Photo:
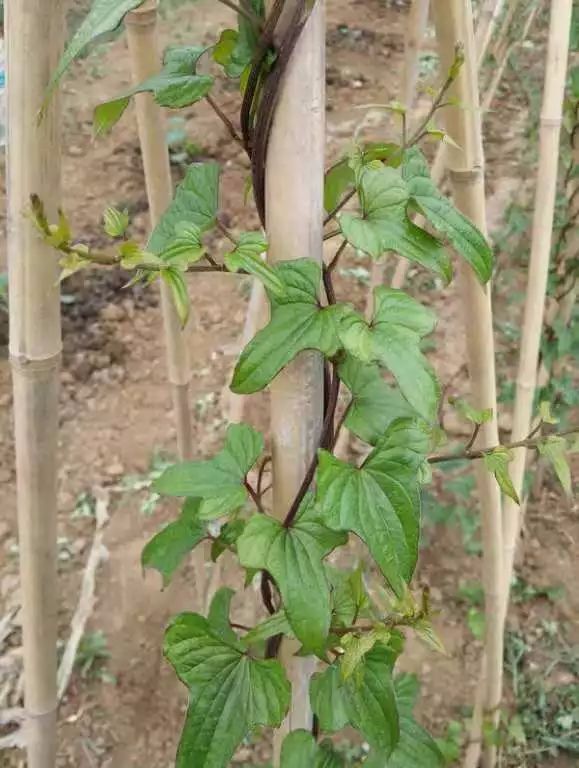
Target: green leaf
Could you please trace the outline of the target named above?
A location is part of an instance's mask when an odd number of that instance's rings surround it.
[[[318,303],[318,293],[321,277],[321,268],[313,259],[299,259],[294,261],[283,262],[272,268],[283,284],[283,292],[279,294],[268,291],[271,307],[271,319],[268,325],[257,334],[243,351],[235,368],[231,388],[236,394],[250,394],[263,389],[273,380],[282,369],[302,351],[316,348],[328,357],[336,353],[340,345],[335,323],[336,307],[321,309]]]
[[[257,277],[264,285],[271,294],[284,294],[284,285],[278,274],[263,260],[262,255],[268,250],[268,243],[260,233],[244,233],[239,237],[237,247],[224,257],[225,264],[228,270],[234,272],[243,270]]]
[[[182,272],[178,269],[174,267],[168,267],[161,269],[160,274],[162,279],[170,288],[174,305],[183,328],[187,323],[190,311],[190,300],[186,280]]]
[[[548,401],[541,401],[539,405],[539,412],[540,418],[543,423],[550,424],[555,424],[559,423],[559,419],[552,414],[551,407],[551,403]]]
[[[237,519],[225,523],[221,528],[218,536],[213,540],[211,548],[211,558],[214,563],[222,553],[227,550],[234,547],[245,526],[245,521],[241,519]]]
[[[338,664],[334,663],[326,669],[313,675],[310,684],[310,699],[312,710],[318,718],[321,730],[332,733],[340,730],[348,724],[349,720],[342,688],[344,683]]]
[[[177,188],[175,197],[155,228],[148,243],[148,248],[154,253],[159,254],[167,249],[176,238],[176,226],[184,223],[196,225],[202,232],[214,227],[218,208],[219,182],[220,167],[216,162],[209,163],[195,163],[189,166],[184,180]]]
[[[281,754],[280,768],[309,768],[316,768],[318,750],[318,746],[312,735],[309,731],[299,729],[291,732],[286,736],[283,742]]]
[[[211,601],[207,618],[213,632],[225,642],[233,646],[242,647],[239,639],[231,627],[230,622],[230,613],[231,601],[235,594],[234,590],[226,587],[218,589]]]
[[[415,225],[408,218],[406,210],[409,199],[409,191],[406,183],[398,171],[390,167],[374,168],[370,167],[363,170],[359,184],[359,193],[362,210],[362,215],[342,214],[339,218],[340,227],[345,237],[351,245],[376,259],[386,251],[393,251],[437,273],[447,282],[452,278],[452,269],[449,257],[439,241],[428,233]]]
[[[105,210],[103,217],[105,233],[114,238],[122,237],[125,233],[129,224],[129,215],[127,209],[120,211],[112,205]]]
[[[344,768],[344,761],[334,750],[330,742],[317,743],[309,731],[299,729],[289,733],[285,738],[282,747],[280,768]]]
[[[470,607],[467,616],[467,623],[474,637],[479,640],[483,639],[485,631],[485,627],[486,621],[484,612],[479,610],[475,607]]]
[[[222,66],[227,76],[234,79],[240,78],[251,64],[258,49],[259,41],[259,32],[252,23],[242,15],[238,14],[238,30],[227,29],[223,31],[213,53],[214,60]],[[251,5],[258,18],[264,18],[264,0],[251,0]]]
[[[344,158],[332,166],[325,175],[324,190],[324,208],[328,213],[334,211],[340,201],[347,190],[355,185],[355,174],[349,163],[348,158]]]
[[[141,555],[141,561],[143,568],[154,568],[162,575],[164,588],[169,584],[173,575],[188,553],[192,551],[206,536],[206,530],[205,526],[198,516],[200,501],[196,499],[191,499],[185,502],[179,519],[167,525],[146,544]]]
[[[323,655],[330,626],[331,614],[329,586],[323,564],[323,558],[336,547],[344,543],[347,538],[327,528],[321,523],[311,495],[307,495],[293,524],[286,528],[278,521],[265,515],[256,515],[250,519],[237,545],[240,564],[247,568],[266,570],[272,575],[280,591],[288,620],[296,636],[304,646],[304,650]]]
[[[293,633],[287,618],[285,611],[282,610],[269,617],[248,632],[242,639],[243,642],[246,647],[263,642],[274,636],[281,634],[287,636],[292,636]]]
[[[477,425],[481,425],[490,421],[493,415],[493,411],[491,408],[485,409],[476,409],[473,407],[466,401],[460,398],[449,397],[448,401],[463,418]]]
[[[163,495],[194,497],[205,500],[199,510],[200,519],[215,519],[241,507],[247,501],[247,491],[244,484],[247,473],[255,463],[263,450],[263,440],[262,435],[246,424],[233,424],[228,427],[224,448],[213,459],[179,463],[168,468],[155,483],[155,490]]]
[[[427,420],[433,421],[436,415],[440,396],[440,386],[432,369],[420,350],[420,342],[422,338],[433,331],[436,320],[433,312],[420,304],[403,292],[395,289],[380,287],[374,291],[374,314],[371,325],[374,342],[374,361],[387,368],[395,378],[402,394],[414,409]]]
[[[428,446],[428,439],[424,430],[418,423],[408,419],[401,419],[394,422],[360,468],[341,461],[325,451],[320,451],[317,481],[317,498],[326,524],[335,529],[352,531],[364,541],[391,586],[398,596],[402,596],[415,568],[418,551],[420,504],[418,473]]]
[[[340,660],[340,671],[343,679],[348,680],[357,670],[367,654],[371,651],[376,644],[378,640],[377,634],[371,631],[359,634],[349,633],[343,636],[341,643],[344,649],[344,653]]]
[[[486,239],[473,223],[465,216],[446,198],[441,194],[431,180],[428,165],[421,151],[415,146],[405,152],[402,168],[402,174],[408,186],[410,197],[433,227],[446,236],[460,255],[469,263],[482,283],[486,282],[491,278],[493,261],[492,250]]]
[[[350,391],[352,398],[345,423],[346,427],[357,436],[371,445],[375,444],[393,420],[402,417],[411,417],[415,415],[415,411],[403,397],[398,389],[388,384],[384,379],[377,365],[371,364],[364,364],[349,355],[339,367],[339,376]]]
[[[115,99],[97,106],[94,113],[95,133],[99,135],[110,130],[123,114],[129,103],[131,97],[138,93],[150,92],[160,106],[176,109],[192,105],[207,95],[213,86],[214,78],[208,75],[197,75],[196,70],[198,61],[207,49],[200,47],[170,47],[165,53],[162,71],[133,87]]]
[[[487,468],[495,477],[499,486],[505,495],[509,496],[515,503],[520,504],[519,497],[510,477],[508,467],[513,458],[512,452],[506,448],[500,446],[493,450],[484,454],[484,461]]]
[[[196,263],[202,258],[205,253],[205,248],[202,246],[200,229],[194,224],[185,224],[181,223],[176,225],[175,230],[175,238],[159,256],[162,261],[183,272],[187,271],[189,266]]]
[[[538,444],[539,453],[547,459],[551,464],[563,488],[567,494],[572,494],[572,483],[570,470],[566,455],[567,449],[567,443],[564,438],[556,436],[549,436]]]
[[[377,646],[365,656],[356,676],[348,679],[343,686],[344,704],[351,725],[362,733],[372,747],[381,751],[385,756],[389,756],[399,742],[400,734],[399,716],[391,673],[392,665],[392,654],[381,646]]]
[[[368,604],[368,597],[364,588],[362,572],[362,567],[357,568],[353,571],[345,571],[326,565],[326,571],[331,587],[333,625],[349,626],[353,624],[362,611]]]
[[[141,5],[144,0],[94,0],[89,12],[73,37],[61,58],[51,78],[41,110],[41,114],[45,110],[50,97],[64,74],[70,65],[83,51],[88,45],[99,37],[116,29],[120,24],[127,13]]]
[[[400,741],[388,759],[375,752],[370,755],[366,762],[367,768],[441,768],[444,764],[444,758],[433,738],[414,720],[413,709],[418,689],[417,681],[414,676],[405,674],[397,677],[394,684],[397,705],[400,717]]]
[[[288,709],[290,698],[290,685],[280,664],[274,660],[255,660],[246,655],[243,651],[223,640],[207,620],[198,614],[184,613],[174,619],[165,636],[165,654],[178,676],[189,690],[189,706],[176,760],[176,768],[226,768],[236,748],[251,729],[259,725],[278,727]]]

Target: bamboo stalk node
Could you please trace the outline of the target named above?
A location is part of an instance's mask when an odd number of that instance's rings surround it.
[[[125,17],[125,25],[135,27],[141,26],[146,27],[156,24],[156,20],[158,4],[157,0],[146,0],[141,6],[134,9]]]
[[[562,118],[558,117],[551,117],[547,115],[541,115],[540,120],[540,125],[546,127],[560,128],[562,125]]]
[[[448,174],[450,179],[453,184],[459,185],[464,187],[473,186],[479,183],[483,174],[483,168],[479,166],[471,169],[448,169]]]
[[[31,359],[24,355],[10,354],[10,361],[12,369],[20,374],[31,378],[35,378],[37,374],[42,374],[47,372],[51,373],[60,368],[62,355],[60,351],[57,353],[43,358]]]

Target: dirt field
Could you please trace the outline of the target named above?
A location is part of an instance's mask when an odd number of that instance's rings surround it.
[[[173,513],[167,505],[144,511],[148,490],[135,490],[135,475],[147,477],[155,457],[176,452],[169,390],[166,385],[161,321],[155,289],[122,290],[125,277],[100,272],[75,278],[64,285],[59,497],[61,640],[65,642],[94,532],[94,520],[78,500],[103,488],[108,494],[110,520],[104,533],[108,556],[97,575],[97,604],[87,629],[96,648],[101,632],[109,658],[96,659],[86,643],[86,657],[95,664],[84,674],[76,670],[60,712],[59,768],[167,768],[173,763],[186,697],[160,653],[164,625],[172,614],[192,607],[191,568],[185,568],[164,593],[154,574],[142,575],[139,555],[145,542]],[[436,474],[427,505],[425,537],[417,578],[430,587],[439,630],[449,655],[440,657],[411,639],[403,663],[423,680],[419,712],[425,724],[442,737],[451,721],[461,722],[474,698],[481,646],[469,627],[477,622],[476,598],[463,585],[479,577],[480,563],[473,492],[467,476],[454,469],[452,493],[447,488],[448,475]],[[97,48],[74,67],[64,86],[64,201],[75,230],[95,245],[101,238],[99,223],[106,203],[130,208],[137,234],[144,237],[148,228],[146,199],[133,109],[129,110],[110,137],[92,141],[91,106],[123,90],[131,78],[123,38]],[[547,687],[575,686],[579,708],[579,601],[577,583],[578,514],[547,472],[540,494],[527,506],[519,598],[511,617],[511,631],[526,642],[524,679],[541,678]],[[406,3],[375,0],[328,0],[328,158],[333,158],[348,142],[362,114],[352,106],[396,97],[402,62]],[[224,429],[225,388],[244,319],[249,284],[226,276],[200,275],[190,282],[194,318],[190,344],[194,370],[191,399],[198,456],[205,456],[219,445]],[[188,159],[216,158],[226,165],[222,209],[231,229],[257,227],[257,217],[242,201],[247,162],[208,107],[203,104],[188,112],[186,123],[173,120],[170,127],[195,145]],[[487,127],[490,220],[498,228],[510,194],[524,183],[525,170],[521,160],[524,114],[513,77]],[[10,374],[5,349],[0,365],[0,620],[19,605]],[[422,273],[412,271],[409,291],[427,297],[441,317],[430,355],[442,379],[457,394],[465,391],[463,323],[453,287],[444,290]],[[164,42],[199,43],[214,39],[214,34],[230,17],[230,11],[212,0],[200,1],[166,12],[162,27]],[[365,262],[349,256],[337,287],[363,307]],[[267,741],[241,747],[234,764],[257,767],[268,760]],[[571,766],[578,755],[541,753],[521,756],[519,765]],[[267,395],[250,400],[246,418],[259,428],[267,428]],[[17,664],[21,633],[17,616],[0,652]],[[520,306],[499,290],[496,303],[499,318],[517,323]],[[239,99],[234,89],[223,87],[217,100],[233,116]],[[501,335],[500,364],[512,373],[515,358]],[[0,766],[24,766],[20,752],[0,753]],[[18,705],[17,682],[6,672],[10,693],[0,707]],[[500,424],[509,427],[508,404]],[[184,169],[174,164],[176,181]],[[0,697],[3,691],[3,670],[0,666]],[[559,710],[544,717],[561,717]]]

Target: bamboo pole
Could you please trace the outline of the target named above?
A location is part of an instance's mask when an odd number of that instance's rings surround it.
[[[475,48],[477,52],[477,66],[480,71],[487,50],[497,24],[503,10],[505,4],[505,0],[485,0],[477,17],[477,22],[475,40]]]
[[[486,234],[486,214],[482,140],[471,2],[467,0],[433,0],[436,33],[439,44],[442,73],[448,72],[454,56],[455,44],[460,41],[464,45],[465,63],[449,94],[469,109],[451,105],[444,113],[446,128],[462,149],[447,146],[446,154],[451,184],[457,206]],[[480,462],[476,469],[478,493],[480,499],[483,545],[483,567],[486,623],[485,640],[486,673],[482,682],[484,714],[490,725],[497,726],[502,692],[503,641],[501,611],[503,575],[502,556],[501,501],[499,490],[494,478]],[[498,444],[494,347],[490,285],[481,286],[470,268],[461,262],[458,275],[467,339],[467,355],[471,386],[471,398],[475,408],[493,408],[493,419],[481,428],[477,444],[485,446]],[[496,763],[496,746],[485,746],[483,765],[489,768]]]
[[[154,227],[172,200],[173,188],[166,139],[164,116],[149,93],[135,96],[138,126],[152,227]],[[166,343],[168,374],[172,387],[179,457],[183,459],[191,459],[193,451],[191,414],[189,404],[189,389],[191,378],[187,330],[182,330],[171,296],[169,287],[161,281],[161,301]],[[158,72],[160,64],[157,24],[157,0],[147,0],[141,6],[126,16],[127,37],[134,80],[137,84]]]
[[[171,386],[177,439],[178,455],[182,461],[193,458],[193,443],[192,420],[189,402],[189,391],[191,379],[191,368],[188,345],[188,327],[182,329],[168,286],[160,280],[161,304],[165,337],[168,376]],[[164,115],[150,94],[144,93],[135,96],[138,127],[150,213],[151,223],[154,227],[172,200],[173,189],[166,138]],[[157,73],[160,65],[157,19],[157,0],[147,0],[141,6],[128,14],[125,20],[134,81],[138,83]],[[203,610],[206,599],[207,581],[205,569],[206,553],[203,548],[198,548],[192,557],[195,596],[199,610]],[[212,584],[219,578],[220,564],[213,564]]]
[[[538,367],[549,266],[558,170],[558,159],[572,10],[572,0],[552,0],[543,101],[540,122],[539,161],[532,232],[532,240],[523,323],[512,432],[512,440],[524,439],[530,430]],[[516,504],[507,498],[505,502],[504,529],[504,604],[503,609],[505,620],[508,604],[508,596],[513,572],[515,551],[520,529],[520,514]],[[516,449],[510,471],[513,484],[520,497],[522,489],[527,449]]]
[[[8,132],[7,151],[9,303],[10,307],[10,356],[13,380],[15,444],[16,456],[25,689],[24,697],[27,719],[25,735],[29,768],[54,768],[56,760],[57,661],[56,656],[57,624],[57,475],[59,370],[61,349],[60,308],[57,258],[54,251],[40,240],[26,213],[31,193],[37,193],[44,202],[53,221],[60,197],[60,146],[58,97],[53,98],[42,122],[37,122],[37,115],[60,52],[63,24],[61,0],[21,0],[6,4],[6,28],[8,75]]]
[[[528,15],[522,30],[520,37],[504,47],[499,58],[491,81],[483,99],[483,112],[486,113],[491,107],[511,56],[515,49],[521,46],[527,38],[536,16],[541,6],[541,0],[537,0]]]
[[[325,131],[325,0],[317,0],[291,58],[283,80],[271,136],[266,167],[267,232],[270,247],[269,254],[272,263],[294,259],[305,254],[322,264],[323,242],[323,188]],[[304,352],[284,370],[271,384],[271,425],[273,464],[273,513],[278,518],[285,517],[317,448],[321,430],[323,403],[323,360],[317,352]],[[296,645],[285,643],[281,655],[292,684],[291,712],[275,738],[275,753],[278,760],[282,740],[289,730],[312,727],[308,692],[309,678],[315,667],[315,661],[295,656]],[[284,12],[291,16],[297,0],[286,0]]]

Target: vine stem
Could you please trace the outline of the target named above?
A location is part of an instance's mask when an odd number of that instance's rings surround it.
[[[483,458],[488,454],[498,449],[504,449],[508,450],[525,447],[526,448],[537,448],[546,438],[540,437],[538,438],[527,438],[522,440],[478,450],[471,450],[467,447],[461,453],[455,454],[445,454],[435,455],[428,458],[428,462],[432,464],[458,460],[474,460]],[[549,436],[551,437],[562,437],[579,433],[579,425],[568,429]]]
[[[245,487],[255,504],[258,510],[262,514],[266,514],[259,495],[247,480],[243,481]]]
[[[205,99],[225,126],[232,139],[238,143],[243,147],[245,147],[242,137],[238,133],[232,121],[230,120],[210,94],[206,94]]]
[[[222,4],[242,16],[254,26],[256,26],[261,30],[262,21],[250,8],[243,3],[243,4],[238,5],[231,0],[217,0]]]

